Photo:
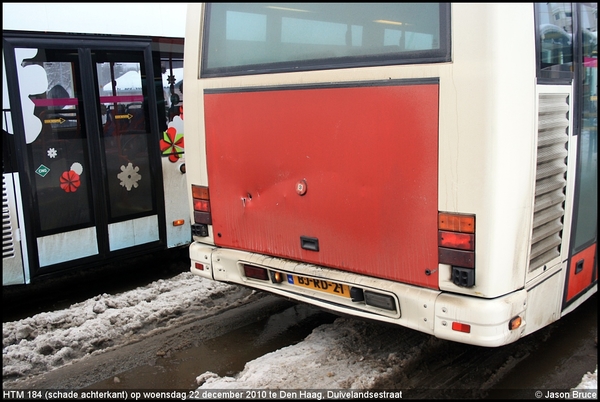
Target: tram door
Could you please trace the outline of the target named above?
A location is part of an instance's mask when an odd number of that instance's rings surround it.
[[[573,217],[573,229],[570,246],[570,253],[571,257],[568,268],[567,285],[565,292],[565,300],[567,304],[575,300],[595,283],[598,275],[597,248],[598,194],[598,158],[597,115],[598,110],[597,97],[597,38],[591,34],[597,32],[597,6],[585,3],[578,3],[573,6],[577,12],[582,30],[581,43],[577,52],[583,60],[582,69],[576,73],[577,92],[579,109],[576,114],[579,120],[577,132],[577,177],[575,187],[575,205]]]
[[[22,186],[24,203],[33,207],[25,209],[29,216],[25,216],[32,275],[59,269],[72,264],[99,259],[136,247],[143,249],[161,246],[164,242],[164,210],[161,206],[162,184],[158,139],[157,115],[155,85],[150,44],[145,42],[106,44],[100,46],[97,42],[61,40],[59,46],[47,40],[34,47],[30,38],[25,47],[15,40],[4,48],[9,82],[15,75],[20,98],[11,97],[11,104],[18,103],[20,107],[12,108],[16,149],[23,155],[22,172],[26,179]]]

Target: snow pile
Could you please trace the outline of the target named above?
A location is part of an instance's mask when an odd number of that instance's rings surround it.
[[[136,341],[145,336],[151,335],[153,331],[186,323],[190,320],[233,306],[252,291],[245,289],[200,278],[189,272],[184,272],[169,280],[160,280],[135,290],[115,295],[103,294],[72,306],[67,309],[39,314],[22,320],[3,324],[3,381],[27,375],[36,375],[114,346],[120,346]]]
[[[231,389],[235,388],[252,389],[288,389],[292,387],[302,389],[369,389],[376,385],[376,381],[381,382],[383,378],[393,376],[395,370],[404,366],[404,360],[413,354],[409,352],[406,357],[387,352],[380,353],[372,348],[379,333],[366,333],[374,328],[362,321],[342,318],[338,318],[331,324],[322,325],[316,329],[299,344],[289,346],[267,354],[247,363],[243,371],[234,377],[220,377],[215,373],[207,372],[197,377],[196,381],[200,385],[199,389]]]
[[[597,366],[596,369],[593,373],[589,372],[584,375],[579,385],[575,388],[573,389],[580,390],[586,390],[588,389],[597,390]]]
[[[210,281],[185,272],[167,280],[158,280],[144,287],[114,295],[102,294],[63,310],[38,314],[22,320],[3,324],[3,383],[45,373],[88,356],[127,345],[158,333],[173,326],[186,324],[247,302],[253,293],[251,289]],[[390,342],[384,326],[367,325],[364,321],[338,317],[333,323],[319,326],[300,343],[271,352],[247,363],[244,370],[232,377],[221,377],[209,371],[197,376],[198,389],[290,389],[290,383],[297,389],[386,389],[385,384],[411,366],[435,339],[414,331],[402,339],[392,338],[398,345],[392,349],[402,353],[389,353],[390,348],[379,347]],[[597,389],[597,370],[593,373],[586,373],[577,389]]]

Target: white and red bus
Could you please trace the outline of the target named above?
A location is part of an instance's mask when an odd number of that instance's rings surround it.
[[[184,165],[181,79],[183,72],[183,45],[186,5],[166,3],[3,3],[3,121],[3,286],[25,284],[70,270],[82,269],[114,260],[189,245],[191,236]]]
[[[585,3],[446,4],[442,3],[210,3],[189,5],[185,38],[186,152],[193,239],[190,249],[191,271],[199,276],[244,285],[345,314],[397,324],[451,341],[493,347],[511,343],[542,328],[574,310],[597,291],[597,4]]]

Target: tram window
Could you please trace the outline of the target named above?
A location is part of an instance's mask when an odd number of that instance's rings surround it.
[[[580,26],[582,33],[582,49],[583,63],[581,76],[583,81],[578,100],[581,102],[580,123],[580,128],[578,143],[579,160],[580,164],[577,177],[580,194],[577,200],[577,217],[575,221],[575,235],[570,244],[573,254],[583,250],[597,239],[598,197],[598,167],[597,154],[598,150],[597,117],[598,106],[597,101],[598,82],[597,55],[597,4],[580,4]]]
[[[41,48],[37,49],[22,49],[16,48],[15,53],[22,61],[18,70],[20,81],[28,83],[28,87],[23,90],[22,96],[30,99],[36,107],[28,113],[24,112],[23,116],[26,126],[32,127],[31,132],[26,132],[28,157],[32,174],[32,188],[40,233],[49,234],[57,233],[67,228],[87,227],[93,224],[90,181],[90,166],[88,162],[88,141],[83,114],[79,113],[82,107],[78,94],[80,83],[79,63],[72,57],[77,51]]]
[[[538,39],[537,46],[538,70],[538,78],[558,80],[563,79],[568,79],[572,78],[573,54],[572,23],[572,7],[571,3],[535,3],[535,13]]]

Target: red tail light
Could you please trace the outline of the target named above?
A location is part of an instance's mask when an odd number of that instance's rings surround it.
[[[439,230],[438,234],[439,246],[444,247],[460,249],[465,250],[474,251],[474,234],[451,232]]]
[[[192,185],[193,208],[194,210],[194,222],[198,224],[212,224],[209,192],[208,187],[202,186]]]
[[[438,253],[439,263],[452,265],[452,278],[454,285],[466,287],[473,287],[475,284],[475,215],[445,213],[440,212],[438,216]]]
[[[210,204],[208,200],[193,199],[194,205],[194,210],[197,211],[206,212],[210,212]]]
[[[268,270],[264,269],[264,268],[247,265],[243,265],[245,277],[252,278],[264,280],[269,280]]]

